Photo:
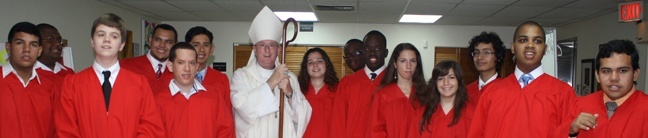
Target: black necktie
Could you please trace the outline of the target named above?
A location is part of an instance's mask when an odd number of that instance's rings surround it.
[[[106,109],[106,111],[108,111],[110,99],[112,87],[110,81],[109,82],[109,78],[111,74],[111,72],[109,71],[103,71],[102,73],[104,76],[104,81],[102,85],[104,97]]]
[[[613,114],[618,107],[617,103],[612,101],[611,102],[607,102],[605,103],[607,111],[608,118],[611,118]]]
[[[371,81],[372,81],[376,78],[377,74],[375,73],[370,73],[371,77]]]

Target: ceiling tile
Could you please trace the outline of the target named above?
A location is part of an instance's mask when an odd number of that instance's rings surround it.
[[[441,3],[422,1],[411,1],[405,12],[407,14],[425,14],[442,15],[447,13],[451,10],[457,5],[455,4]]]
[[[169,20],[167,19],[152,13],[148,12],[136,12],[144,16],[160,20]]]
[[[430,2],[439,3],[454,4],[460,3],[463,0],[411,0],[411,2]]]
[[[229,12],[193,12],[191,13],[195,15],[198,17],[208,21],[243,21],[240,19],[235,15]]]
[[[357,8],[360,13],[373,14],[402,14],[404,10],[407,3],[406,2],[394,1],[361,1],[357,7]]]
[[[358,22],[361,23],[382,23],[386,24],[393,23],[398,23],[401,14],[364,14],[360,13],[359,15],[358,13]]]
[[[155,14],[162,17],[167,19],[170,21],[202,21],[204,20],[188,12],[156,12],[153,14]]]
[[[469,4],[486,5],[508,5],[512,3],[518,1],[516,0],[465,0],[461,3],[464,4]]]
[[[489,16],[500,10],[506,6],[494,5],[476,5],[460,4],[447,14],[447,15],[460,16],[471,16],[475,17],[480,16]]]
[[[144,12],[143,10],[136,8],[133,7],[129,5],[122,3],[118,1],[110,0],[104,0],[100,2],[102,2],[117,7],[131,11],[136,12]]]
[[[509,6],[493,15],[493,17],[525,17],[529,18],[530,17],[534,17],[553,9],[553,7],[532,7],[514,6]]]
[[[305,12],[311,12],[313,11],[310,6],[310,4],[306,1],[262,1],[262,4],[266,5],[272,9],[274,11],[286,11]]]
[[[239,19],[240,20],[245,21],[249,21],[249,22],[253,21],[253,20],[256,16],[258,13],[258,11],[254,12],[232,12],[232,14],[236,15]],[[260,12],[260,9],[259,10]]]
[[[619,0],[610,0],[606,1],[602,0],[580,0],[564,6],[563,7],[563,8],[567,8],[592,9],[603,9],[614,8],[618,7],[619,2],[616,2]]]
[[[357,23],[358,21],[358,14],[354,13],[318,13],[317,16],[319,20],[318,22],[333,23]]]
[[[512,17],[514,18],[504,17],[489,17],[475,23],[474,25],[491,26],[516,26],[524,21],[529,18],[518,18]]]
[[[511,5],[514,6],[519,6],[536,7],[555,7],[562,6],[569,3],[576,1],[578,0],[521,0],[517,2]]]
[[[443,17],[438,20],[438,21],[433,24],[437,25],[472,25],[482,20],[487,17],[479,17],[461,16],[443,16]]]
[[[253,12],[257,13],[265,6],[260,3],[260,2],[255,0],[255,1],[238,0],[236,1],[212,1],[215,3],[220,7],[221,7],[231,12]]]
[[[572,19],[576,19],[585,17],[596,13],[604,10],[586,9],[581,9],[563,8],[559,8],[552,10],[543,14],[537,17],[544,18],[553,18]]]
[[[535,21],[539,23],[544,27],[553,27],[557,24],[564,23],[562,22],[567,22],[572,20],[574,19],[568,19],[552,18],[533,18],[529,20],[531,20]]]
[[[121,2],[130,6],[138,8],[142,10],[151,12],[164,11],[168,12],[171,11],[182,11],[182,10],[165,2],[161,1],[123,1]]]
[[[226,11],[226,10],[218,6],[212,2],[210,1],[167,1],[167,3],[168,3],[175,6],[180,8],[186,11],[191,11],[189,12],[196,11]]]

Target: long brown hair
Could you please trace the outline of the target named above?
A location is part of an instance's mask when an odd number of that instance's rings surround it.
[[[437,88],[437,78],[445,76],[449,74],[450,69],[453,69],[456,79],[457,77],[458,87],[453,105],[454,113],[452,122],[447,126],[449,127],[457,124],[468,101],[468,96],[467,91],[463,82],[463,75],[462,70],[460,66],[456,61],[450,60],[444,60],[436,64],[434,68],[432,73],[432,77],[428,82],[426,89],[428,93],[427,97],[422,103],[426,105],[425,109],[419,129],[421,133],[424,129],[427,130],[427,125],[431,124],[431,117],[433,113],[437,110],[437,106],[440,101],[440,94]]]
[[[419,101],[426,95],[424,90],[426,85],[424,76],[423,71],[422,59],[420,53],[415,46],[409,43],[401,43],[396,46],[390,58],[389,62],[387,62],[388,66],[387,65],[385,76],[382,80],[377,90],[382,88],[392,83],[396,83],[398,81],[397,78],[398,73],[396,68],[394,64],[398,61],[398,58],[403,51],[408,50],[413,50],[416,55],[417,65],[412,77],[412,83],[414,86],[416,98],[410,98],[410,101],[414,101],[414,99],[419,100]]]
[[[324,83],[328,85],[328,90],[332,92],[335,92],[337,88],[337,84],[339,83],[339,79],[337,78],[335,70],[333,65],[329,57],[326,52],[322,49],[318,47],[316,47],[308,50],[307,51],[304,55],[301,64],[301,68],[299,72],[298,79],[298,80],[302,93],[306,94],[308,90],[308,86],[310,83],[310,76],[308,73],[307,67],[308,57],[310,54],[315,52],[320,53],[325,63],[326,69],[324,76]]]

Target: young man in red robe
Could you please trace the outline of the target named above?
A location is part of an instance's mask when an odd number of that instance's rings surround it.
[[[40,138],[49,138],[54,137],[54,127],[52,119],[52,110],[55,99],[55,93],[59,90],[48,79],[37,73],[35,66],[36,59],[40,54],[42,49],[39,43],[40,38],[40,34],[37,28],[34,24],[26,22],[21,22],[14,25],[11,29],[8,36],[9,41],[5,43],[6,49],[9,53],[9,58],[7,63],[3,65],[0,71],[3,75],[0,79],[0,106],[0,137],[25,138],[39,137]]]
[[[230,89],[229,80],[228,76],[224,74],[220,71],[208,66],[208,60],[214,52],[213,39],[213,34],[208,30],[204,27],[200,26],[196,26],[188,30],[185,36],[185,41],[193,46],[197,52],[197,57],[198,71],[196,75],[196,80],[203,85],[205,85],[208,91],[212,91],[224,95],[225,99],[226,100],[230,108],[231,106]],[[233,115],[231,107],[229,113]],[[213,86],[214,89],[209,89]]]
[[[331,127],[332,137],[365,137],[369,127],[370,119],[370,106],[373,94],[380,83],[384,75],[383,71],[385,70],[384,61],[388,54],[385,37],[380,31],[373,30],[366,34],[364,38],[364,48],[363,55],[366,62],[364,69],[359,70],[353,74],[344,77],[338,86],[337,93],[334,101]]]
[[[559,125],[564,122],[568,121],[565,115],[576,96],[572,88],[565,83],[543,72],[541,61],[547,46],[545,42],[546,40],[544,31],[541,25],[533,21],[527,21],[518,26],[515,32],[512,51],[516,58],[516,65],[515,72],[502,80],[494,82],[484,89],[479,101],[469,130],[468,137],[506,138],[511,137],[535,137],[539,138],[552,137],[550,134],[557,130]]]
[[[221,94],[216,91],[212,91],[195,79],[196,72],[199,65],[197,61],[197,53],[193,46],[185,42],[180,42],[171,48],[168,65],[168,70],[172,72],[173,76],[170,80],[166,79],[162,81],[162,85],[156,86],[164,89],[155,92],[155,98],[161,109],[162,117],[166,129],[166,133],[169,137],[176,138],[202,138],[213,137],[231,138],[235,137],[234,129],[234,124],[231,110],[230,101],[225,100],[227,96]]]
[[[559,136],[565,137],[566,136],[584,138],[631,138],[648,137],[648,124],[648,109],[645,107],[648,103],[648,96],[642,91],[636,89],[636,81],[640,75],[639,62],[639,55],[632,41],[626,40],[613,40],[600,47],[596,60],[596,79],[600,83],[602,90],[586,96],[578,98],[569,115],[569,118],[575,120],[572,122],[564,122],[562,132]]]
[[[170,74],[166,69],[166,63],[169,56],[169,50],[173,45],[177,43],[177,31],[171,26],[167,24],[158,24],[154,29],[152,38],[148,38],[148,42],[150,45],[150,51],[145,55],[140,56],[128,59],[121,60],[120,64],[123,68],[144,76],[148,80],[149,84],[154,85],[159,79],[162,75],[166,74]]]
[[[501,70],[504,62],[505,50],[503,43],[500,38],[496,33],[492,32],[483,32],[476,36],[475,36],[470,40],[468,49],[469,49],[471,57],[475,67],[479,72],[479,76],[478,80],[473,82],[466,86],[467,91],[470,102],[477,103],[481,94],[482,94],[483,87],[492,82],[500,79],[498,74]]]
[[[118,53],[124,48],[126,30],[122,19],[117,15],[110,13],[101,16],[94,21],[91,33],[91,43],[95,53],[95,59],[92,66],[76,74],[67,76],[62,86],[60,101],[56,106],[54,118],[57,137],[93,137],[98,138],[121,137],[153,137],[157,138],[165,136],[161,115],[146,78],[136,73],[126,69],[122,69],[117,59]]]
[[[58,31],[55,27],[49,24],[42,23],[37,25],[37,26],[42,38],[41,44],[42,50],[43,48],[41,55],[35,65],[37,69],[38,74],[42,75],[49,78],[59,85],[61,84],[65,76],[75,73],[73,69],[64,65],[58,62],[62,59],[63,42],[61,36]]]

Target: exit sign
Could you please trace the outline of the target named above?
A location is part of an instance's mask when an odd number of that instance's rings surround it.
[[[643,1],[637,1],[633,2],[621,3],[618,5],[619,17],[619,22],[631,22],[638,21],[644,19],[643,10]]]

